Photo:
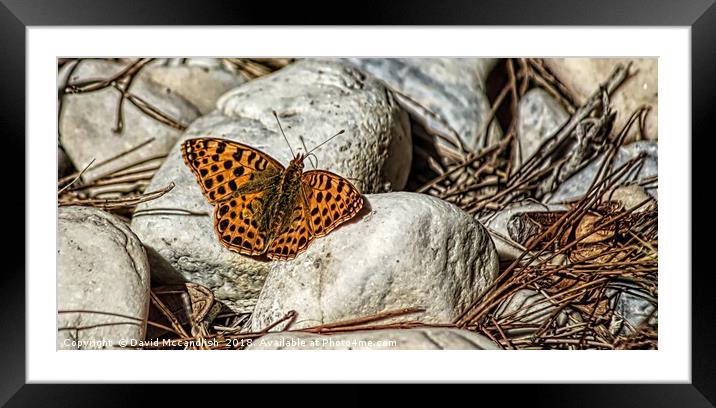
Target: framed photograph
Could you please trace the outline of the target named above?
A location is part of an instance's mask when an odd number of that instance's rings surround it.
[[[153,2],[148,6],[59,3],[2,7],[7,54],[3,84],[10,151],[25,151],[25,256],[4,281],[8,330],[3,349],[7,368],[0,399],[16,405],[113,399],[105,383],[539,383],[526,398],[586,405],[712,406],[714,361],[708,342],[715,310],[702,272],[692,266],[691,177],[709,173],[693,166],[691,134],[707,123],[706,107],[712,98],[713,44],[716,9],[708,1],[686,5],[623,3],[548,4],[459,5],[437,14],[436,4],[377,6],[362,26],[322,26],[325,17],[306,26],[264,26],[267,18],[231,21],[225,12]],[[281,22],[295,10],[270,11],[261,6],[242,4],[242,16],[272,14]],[[72,391],[77,386],[47,387],[47,383],[99,384],[91,394]]]

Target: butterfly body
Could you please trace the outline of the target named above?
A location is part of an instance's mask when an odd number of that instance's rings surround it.
[[[268,188],[266,194],[266,208],[261,215],[261,222],[259,223],[265,230],[269,231],[269,237],[276,237],[285,226],[290,223],[291,209],[295,208],[299,204],[298,200],[302,198],[300,188],[301,179],[303,171],[303,163],[296,158],[289,165]]]
[[[273,158],[249,146],[228,140],[208,138],[186,140],[182,145],[183,159],[195,175],[205,196],[215,207],[215,217],[214,226],[221,243],[229,249],[248,255],[266,255],[272,259],[291,259],[304,250],[315,238],[323,236],[354,216],[362,207],[362,196],[349,181],[331,172],[320,170],[303,171],[304,156],[299,154],[285,168]]]

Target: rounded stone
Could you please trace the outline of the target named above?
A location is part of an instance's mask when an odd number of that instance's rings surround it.
[[[614,201],[620,203],[625,211],[632,210],[636,213],[653,210],[657,210],[658,204],[653,197],[648,194],[644,188],[638,185],[628,185],[619,187],[611,191],[605,193],[603,197],[603,201]],[[640,205],[642,205],[638,208],[634,208]]]
[[[495,58],[342,58],[338,61],[357,67],[380,80],[441,117],[456,131],[467,150],[476,151],[485,146],[481,134],[491,111],[491,105],[485,93],[485,82],[488,75],[497,62]],[[430,127],[444,134],[452,133],[443,123],[425,112],[422,108],[415,106],[412,112]],[[490,124],[486,139],[489,145],[499,140],[502,132],[494,119]]]
[[[331,62],[302,61],[244,84],[220,97],[217,110],[195,121],[172,150],[148,187],[148,191],[157,190],[174,181],[176,187],[161,198],[139,205],[132,221],[132,227],[145,244],[166,260],[186,280],[201,284],[211,289],[218,300],[240,313],[252,311],[268,271],[268,262],[233,252],[220,244],[213,227],[213,208],[203,195],[195,177],[183,161],[179,146],[184,139],[198,137],[216,137],[237,141],[252,146],[274,158],[286,166],[292,157],[271,110],[276,111],[294,152],[302,150],[301,135],[309,148],[316,146],[341,129],[346,131],[315,151],[319,168],[331,171],[349,179],[363,194],[404,187],[410,169],[411,141],[407,116],[381,84],[352,68]],[[312,168],[308,158],[304,163],[307,171]]]
[[[314,152],[320,169],[326,169],[347,177],[364,193],[400,190],[405,186],[410,169],[412,150],[409,121],[406,113],[397,105],[392,94],[379,82],[354,68],[328,61],[302,60],[273,73],[249,82],[223,95],[218,102],[218,116],[207,117],[187,131],[187,136],[198,136],[202,135],[232,138],[256,147],[285,164],[292,159],[291,148],[295,152],[311,150],[342,130],[343,134],[339,135]],[[277,112],[289,143],[280,134],[272,109]]]
[[[496,350],[501,348],[485,336],[466,330],[450,328],[415,328],[411,329],[390,329],[367,331],[361,331],[343,334],[325,335],[298,332],[288,333],[270,333],[252,341],[247,350]]]
[[[97,164],[114,157],[153,138],[152,142],[101,167],[94,166],[83,173],[83,180],[88,181],[146,159],[166,154],[175,143],[181,132],[148,116],[126,99],[123,104],[123,127],[121,132],[115,131],[121,94],[119,90],[111,86],[94,92],[64,95],[59,123],[61,144],[72,161],[81,170],[94,159]],[[184,98],[150,79],[147,71],[149,67],[145,67],[136,77],[132,83],[129,91],[152,106],[180,123],[188,124],[199,115],[198,109]],[[102,60],[83,60],[73,73],[70,82],[76,83],[93,79],[104,79],[109,78],[123,70],[128,65]],[[68,72],[60,72],[60,78],[66,77]],[[69,69],[73,64],[69,64],[65,69]]]
[[[145,323],[148,314],[150,281],[149,266],[143,246],[128,226],[112,215],[92,207],[61,207],[58,212],[57,289],[58,324],[57,349],[115,349],[121,340],[143,340],[146,328]]]
[[[357,318],[404,308],[417,307],[424,308],[425,312],[402,317],[397,320],[414,319],[428,323],[450,323],[489,287],[498,272],[498,259],[492,241],[482,225],[456,206],[431,196],[415,193],[398,192],[365,196],[364,209],[357,218],[335,230],[327,237],[318,239],[292,261],[272,263],[270,272],[253,313],[250,326],[252,331],[261,331],[293,309],[298,313],[293,329]]]
[[[176,64],[171,61],[162,61],[147,68],[147,78],[162,86],[193,104],[202,114],[208,113],[216,108],[216,102],[222,94],[246,82],[245,78],[238,73],[224,68],[220,59],[212,59],[216,62],[208,61],[188,61],[184,64]]]
[[[609,284],[605,292],[606,295],[609,299],[610,308],[615,312],[610,322],[610,332],[615,335],[628,336],[634,333],[637,329],[644,325],[654,326],[658,326],[658,299],[640,286],[635,283],[616,281]]]
[[[506,326],[510,324],[522,326],[513,328],[503,327],[502,329],[506,336],[513,339],[533,336],[543,324],[555,314],[558,306],[540,292],[530,289],[521,289],[511,295],[496,309],[495,314],[497,321]],[[580,314],[569,308],[565,308],[552,320],[551,325],[561,328],[583,322]]]
[[[658,140],[658,58],[546,58],[544,63],[567,87],[575,92],[576,103],[582,104],[598,89],[600,84],[607,80],[617,64],[625,65],[632,62],[632,71],[637,74],[625,82],[612,97],[610,102],[617,114],[613,129],[620,130],[625,126],[633,112],[643,105],[649,106],[650,110],[646,118],[644,129],[646,140]],[[636,140],[639,126],[632,126],[626,138],[627,142]]]
[[[637,157],[641,154],[645,155],[642,165],[635,168],[618,181],[623,184],[633,181],[645,180],[658,175],[658,145],[656,141],[638,141],[620,147],[613,161],[612,171],[617,169],[629,160]],[[550,203],[560,203],[573,201],[582,198],[589,188],[598,172],[605,156],[603,152],[586,166],[563,182],[545,202]],[[658,187],[646,187],[647,193],[658,200]]]
[[[517,167],[531,157],[539,148],[542,143],[556,132],[570,117],[565,110],[554,98],[541,88],[533,88],[526,93],[519,102],[518,111],[518,126],[517,124],[520,150],[520,156],[515,158]]]
[[[561,205],[549,205],[532,202],[523,202],[521,203],[515,203],[509,207],[499,211],[483,221],[489,232],[494,243],[501,262],[507,262],[515,260],[521,256],[525,249],[520,245],[515,243],[508,229],[514,216],[524,213],[531,212],[564,211],[568,207]]]

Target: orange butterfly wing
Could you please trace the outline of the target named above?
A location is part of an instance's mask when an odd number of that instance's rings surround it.
[[[228,198],[243,185],[259,178],[273,177],[284,171],[284,167],[277,161],[269,156],[249,146],[240,143],[222,139],[202,138],[186,140],[182,145],[183,160],[195,175],[203,193],[210,203],[215,204]]]
[[[363,205],[363,198],[357,189],[347,180],[342,177],[330,172],[322,170],[311,170],[303,174],[302,189],[308,205],[308,223],[317,238],[326,235],[341,224],[355,216],[361,209]]]
[[[279,162],[267,155],[249,146],[228,140],[207,138],[187,139],[182,145],[183,158],[188,166],[195,175],[204,195],[215,207],[214,225],[220,241],[227,248],[246,255],[259,255],[265,253],[267,246],[267,233],[260,224],[266,190],[262,188],[245,188],[253,182],[255,186],[261,180],[267,180],[280,175],[285,169]]]
[[[260,226],[261,214],[264,208],[264,191],[259,191],[252,193],[242,194],[219,203],[215,208],[215,229],[219,237],[220,242],[226,247],[242,254],[251,255],[262,255],[267,249],[267,231]]]

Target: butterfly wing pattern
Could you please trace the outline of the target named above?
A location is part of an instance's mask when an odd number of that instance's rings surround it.
[[[195,175],[204,194],[211,204],[215,204],[228,198],[241,187],[249,183],[262,187],[258,185],[281,173],[285,170],[279,162],[267,155],[249,146],[236,142],[220,139],[201,138],[186,140],[182,146],[183,157],[186,163]]]
[[[215,207],[215,229],[222,244],[228,248],[246,255],[261,255],[266,251],[269,232],[261,228],[261,216],[264,206],[265,191],[243,194],[226,200]]]
[[[220,139],[200,138],[186,140],[182,146],[184,160],[195,175],[204,195],[215,207],[214,226],[221,243],[228,248],[246,255],[259,255],[265,252],[267,245],[267,232],[260,228],[266,194],[274,180],[285,170],[281,164],[269,156],[249,146],[236,142]]]
[[[186,140],[182,145],[183,158],[196,177],[204,195],[215,208],[214,226],[221,243],[228,248],[242,254],[255,256],[265,254],[271,259],[288,260],[305,250],[315,238],[324,236],[341,224],[356,215],[362,207],[363,201],[359,192],[349,181],[328,171],[312,170],[301,174],[303,156],[294,159],[288,170],[273,158],[249,146],[223,139],[201,138]],[[296,189],[284,189],[283,181],[291,179],[289,172],[297,176],[298,194],[285,193]],[[286,197],[292,198],[286,206]]]
[[[325,236],[339,225],[355,216],[362,207],[363,201],[359,192],[350,182],[335,174],[324,170],[312,170],[304,173],[302,187],[309,206],[310,225],[316,237]]]

